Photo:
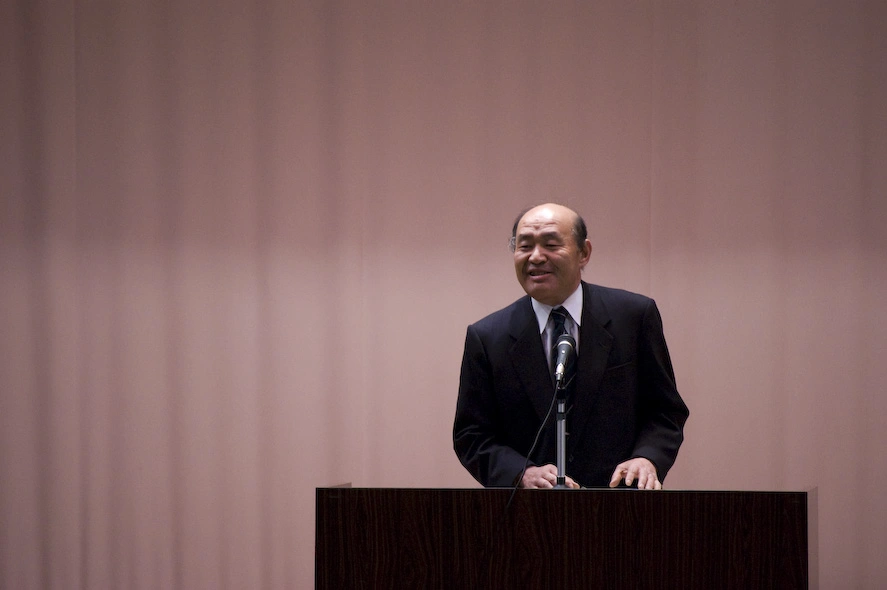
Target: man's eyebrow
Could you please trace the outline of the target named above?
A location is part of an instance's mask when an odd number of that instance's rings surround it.
[[[531,232],[520,232],[516,237],[516,241],[524,241],[530,239],[537,235],[539,240],[545,241],[553,239],[558,240],[563,239],[559,232],[555,231],[546,231],[538,234],[535,234]]]

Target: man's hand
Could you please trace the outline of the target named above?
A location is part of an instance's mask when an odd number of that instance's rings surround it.
[[[527,468],[520,483],[520,487],[525,488],[553,488],[557,481],[557,467],[551,463],[543,466],[531,466]],[[572,488],[576,489],[581,487],[569,477],[565,476],[565,484],[567,488]]]
[[[637,481],[637,489],[662,490],[662,485],[658,478],[655,466],[646,458],[639,457],[624,462],[618,465],[613,473],[609,487],[613,488],[618,486],[620,481],[624,479],[627,486],[631,486],[634,481]]]

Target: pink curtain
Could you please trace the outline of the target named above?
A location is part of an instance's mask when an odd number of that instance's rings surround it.
[[[0,5],[0,191],[0,588],[302,588],[313,582],[314,488],[347,482],[360,486],[474,487],[451,450],[451,429],[465,326],[521,295],[505,244],[514,217],[523,207],[550,199],[584,213],[595,250],[585,280],[648,293],[659,302],[681,390],[691,410],[684,447],[666,484],[673,489],[819,489],[814,581],[826,588],[887,586],[887,526],[883,508],[887,359],[887,45],[885,4],[864,1],[507,3],[313,2],[15,2]]]

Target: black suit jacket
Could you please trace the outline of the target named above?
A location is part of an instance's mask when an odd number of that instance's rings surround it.
[[[674,375],[662,329],[661,317],[653,300],[640,294],[583,283],[583,305],[577,371],[570,398],[567,420],[566,474],[585,487],[608,485],[615,466],[632,457],[644,457],[653,462],[662,481],[672,466],[683,439],[683,426],[689,413],[675,386]],[[526,296],[468,327],[453,434],[455,452],[468,471],[484,486],[510,486],[516,483],[536,434],[551,405],[554,387],[530,297]],[[533,466],[556,462],[553,411],[530,462]]]

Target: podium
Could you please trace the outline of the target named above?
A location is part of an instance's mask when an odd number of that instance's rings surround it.
[[[808,492],[686,491],[642,491],[630,489],[518,490],[507,510],[510,489],[431,489],[317,488],[316,495],[315,587],[321,589],[358,588],[590,588],[735,589],[774,588],[785,589],[808,588],[810,563],[808,555]]]

